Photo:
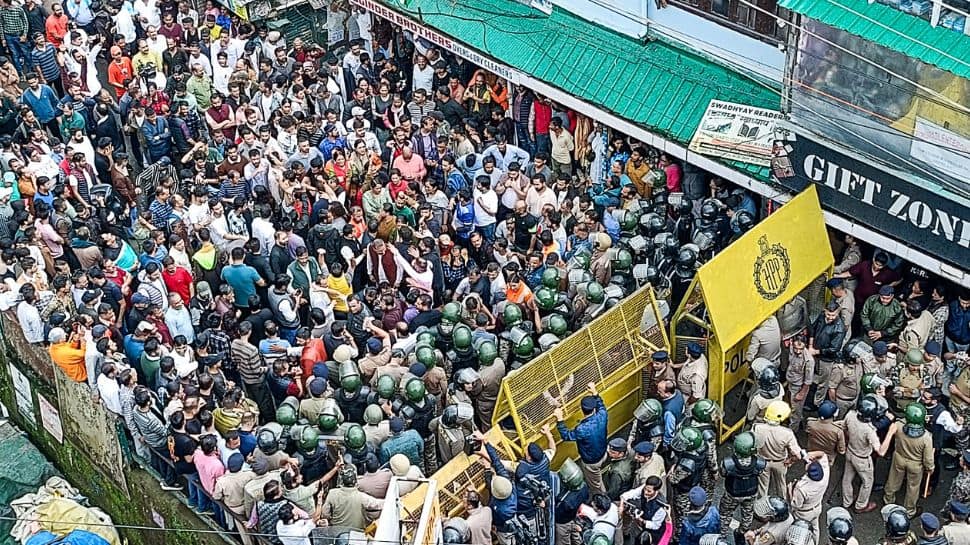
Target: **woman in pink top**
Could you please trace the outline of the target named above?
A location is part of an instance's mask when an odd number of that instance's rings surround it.
[[[423,157],[413,152],[410,142],[405,142],[402,147],[400,156],[395,159],[392,166],[399,171],[406,181],[423,181],[427,173],[425,166]]]
[[[680,166],[672,161],[668,155],[661,153],[659,160],[659,165],[664,169],[666,176],[666,184],[668,193],[682,192],[681,182],[682,176],[682,172]]]

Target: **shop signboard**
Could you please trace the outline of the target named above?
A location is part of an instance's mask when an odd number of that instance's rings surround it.
[[[689,145],[690,150],[701,154],[765,166],[769,166],[771,161],[771,153],[776,121],[782,118],[781,112],[740,104],[715,100],[711,100]]]
[[[948,198],[939,191],[923,188],[892,175],[866,162],[853,158],[799,135],[795,140],[776,143],[772,165],[773,174],[780,184],[793,191],[799,192],[811,185],[817,186],[823,208],[849,218],[960,267],[970,263],[970,205],[957,197]]]

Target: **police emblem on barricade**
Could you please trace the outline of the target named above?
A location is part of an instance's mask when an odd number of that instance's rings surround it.
[[[791,267],[789,255],[785,247],[778,243],[773,244],[769,246],[767,235],[762,235],[758,241],[760,253],[754,263],[753,277],[755,286],[762,297],[767,300],[773,300],[782,294],[788,287],[791,276]]]

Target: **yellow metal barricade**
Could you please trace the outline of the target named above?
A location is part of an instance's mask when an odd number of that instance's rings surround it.
[[[721,427],[721,440],[725,439],[743,425],[746,400],[741,390],[750,373],[750,362],[745,361],[744,352],[751,334],[760,324],[796,296],[807,297],[809,310],[820,308],[819,297],[825,295],[818,278],[832,269],[833,258],[814,185],[773,213],[699,269],[685,297],[670,320],[671,336],[676,347],[675,360],[681,363],[685,358],[684,348],[691,340],[705,347],[709,363],[708,397],[717,402],[726,410]]]
[[[660,306],[650,286],[645,286],[589,324],[518,370],[512,372],[504,379],[493,418],[493,427],[485,434],[506,459],[517,459],[532,440],[545,445],[540,429],[544,423],[553,423],[553,403],[561,403],[569,416],[568,425],[573,426],[580,416],[579,403],[589,382],[595,382],[609,411],[609,433],[614,433],[628,424],[641,397],[653,351],[668,349],[669,344]],[[466,491],[475,490],[487,498],[484,475],[485,467],[478,456],[461,454],[440,468],[433,476],[437,486],[438,508],[442,519],[464,513],[463,500]],[[422,485],[402,499],[401,521],[416,530],[427,497],[427,485]],[[557,467],[565,457],[576,457],[575,444],[558,445],[553,467]],[[497,424],[510,417],[515,429],[504,430]]]

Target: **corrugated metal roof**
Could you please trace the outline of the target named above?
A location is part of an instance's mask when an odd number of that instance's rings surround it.
[[[654,133],[684,145],[689,142],[711,99],[715,99],[775,110],[780,108],[779,93],[739,73],[663,41],[644,42],[593,24],[557,7],[549,16],[511,0],[490,0],[485,3],[475,3],[471,0],[409,0],[404,7],[396,3],[387,4],[416,18],[419,13],[425,23],[497,60],[643,127]],[[747,168],[741,163],[725,162],[761,180],[769,180],[768,169],[761,167]]]
[[[970,78],[970,36],[939,26],[933,27],[929,21],[880,3],[869,4],[867,0],[780,0],[779,5],[790,10],[853,34],[898,52],[966,78]]]

